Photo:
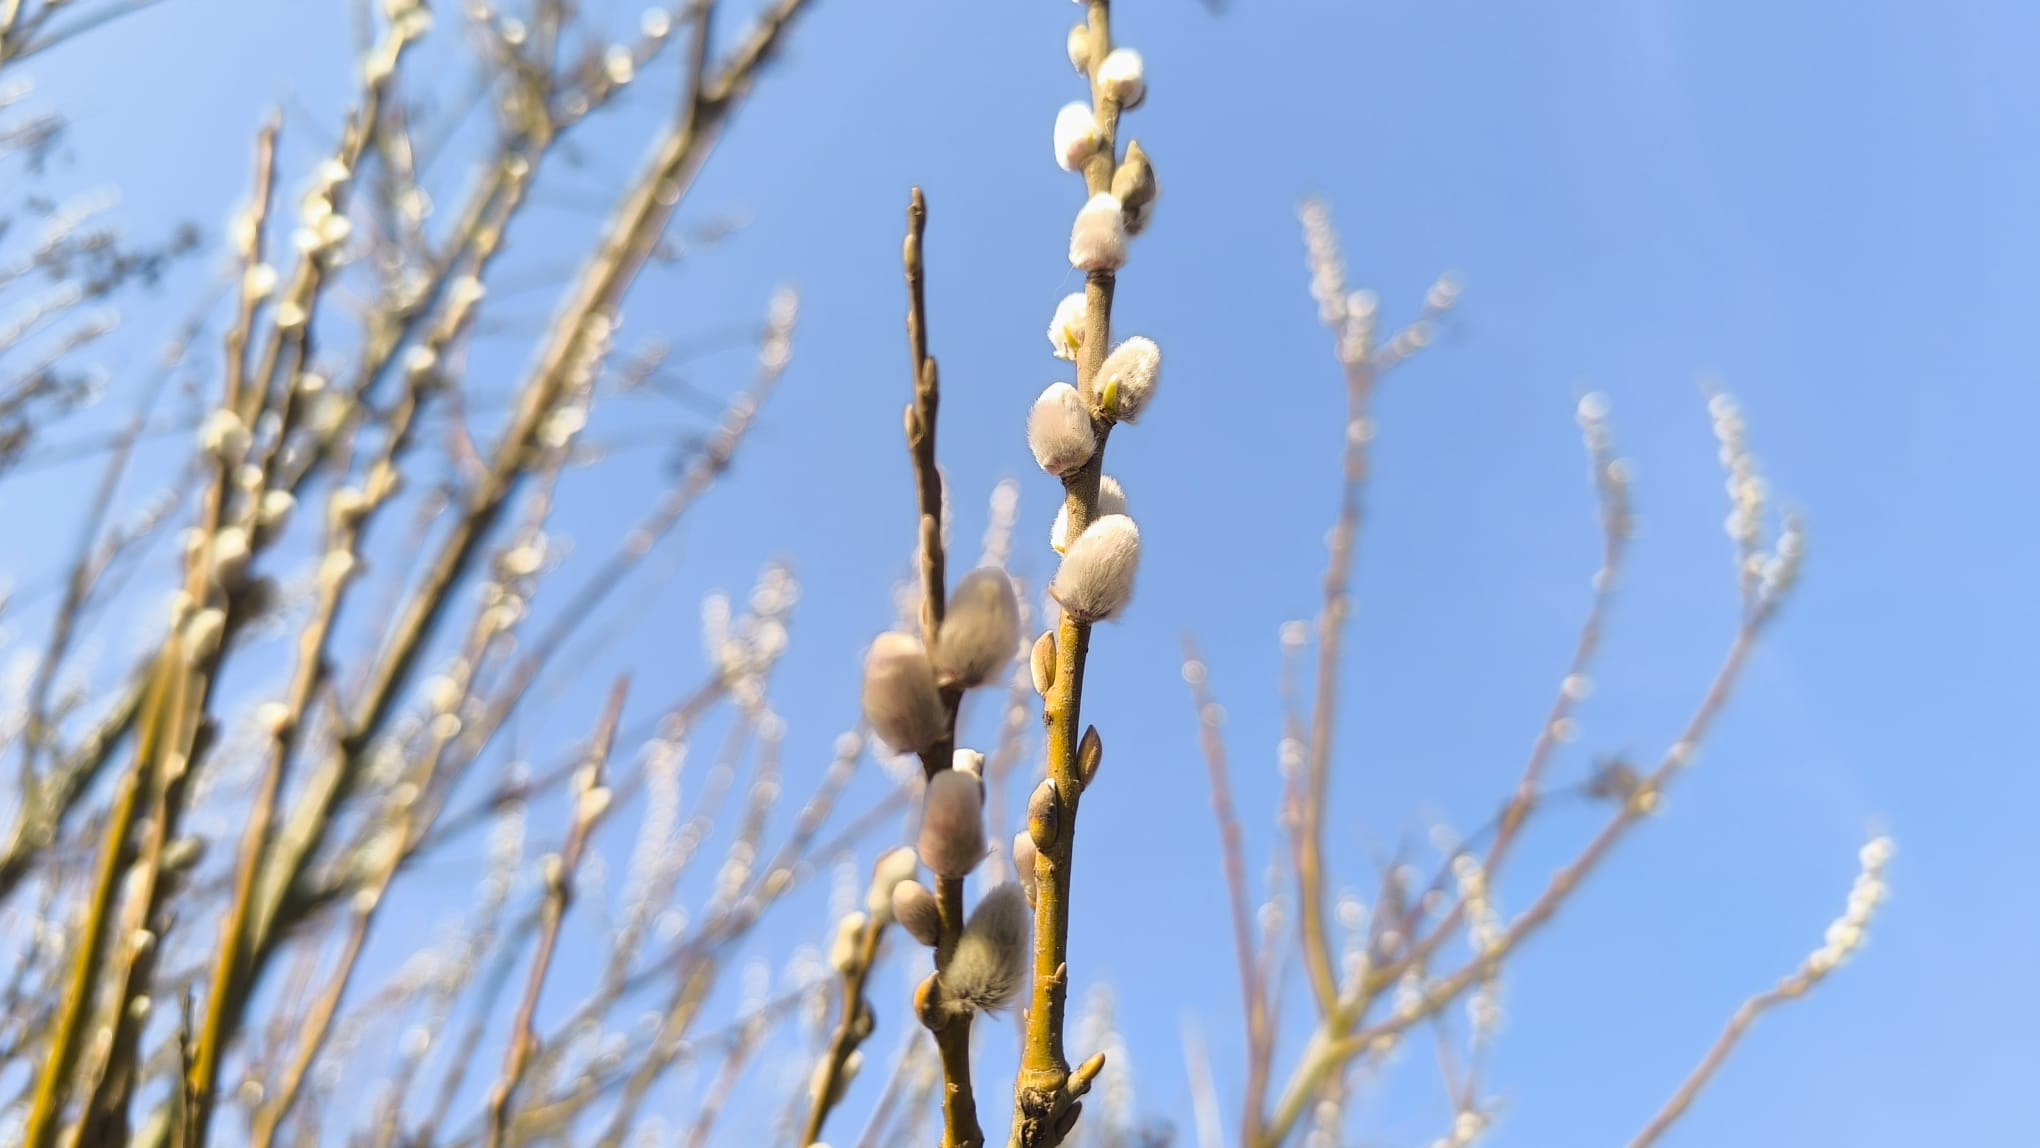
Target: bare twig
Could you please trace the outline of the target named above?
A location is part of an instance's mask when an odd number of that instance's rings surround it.
[[[1207,764],[1214,812],[1219,828],[1223,861],[1248,1040],[1248,1072],[1243,1103],[1242,1144],[1256,1144],[1273,1056],[1273,1035],[1266,990],[1257,958],[1240,828],[1233,808],[1225,748],[1217,716],[1218,708],[1207,687],[1208,671],[1191,639],[1186,635],[1183,640],[1183,674],[1198,714],[1202,746]]]
[[[923,590],[921,615],[924,643],[932,652],[944,614],[947,594],[942,529],[942,482],[935,454],[936,418],[940,402],[939,369],[927,348],[923,252],[927,204],[920,188],[911,191],[903,264],[909,297],[907,326],[914,377],[914,397],[905,417],[906,436],[914,469],[917,492],[920,566]],[[971,1011],[943,1006],[941,973],[947,969],[965,922],[962,879],[937,874],[934,891],[940,916],[940,932],[935,954],[935,975],[924,987],[923,1023],[933,1031],[943,1071],[944,1148],[980,1148],[984,1137],[977,1115],[970,1068]],[[945,733],[922,753],[924,773],[929,778],[952,766],[960,691],[949,689],[942,694],[946,715]]]
[[[627,691],[627,683],[620,681],[614,686],[594,740],[594,746],[577,788],[573,817],[565,846],[556,859],[548,859],[544,924],[523,997],[513,1026],[511,1041],[501,1076],[490,1092],[488,1148],[501,1148],[508,1129],[512,1103],[527,1066],[536,1050],[534,1018],[556,947],[561,926],[572,899],[573,879],[592,829],[610,804],[611,793],[602,783],[602,772],[610,751]]]
[[[1879,838],[1864,846],[1860,854],[1862,868],[1849,897],[1847,910],[1828,930],[1825,945],[1803,961],[1801,967],[1770,990],[1752,996],[1738,1008],[1706,1054],[1663,1106],[1630,1143],[1629,1148],[1650,1148],[1690,1107],[1756,1020],[1774,1007],[1804,995],[1834,971],[1860,945],[1875,910],[1884,898],[1883,870],[1893,850],[1888,838]]]

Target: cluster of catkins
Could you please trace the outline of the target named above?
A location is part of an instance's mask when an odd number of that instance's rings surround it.
[[[990,566],[969,573],[956,585],[930,650],[908,633],[882,633],[867,655],[863,689],[863,710],[877,736],[900,751],[926,754],[950,739],[957,701],[963,691],[996,681],[1010,664],[1019,646],[1019,606],[1008,575]],[[945,999],[954,1006],[974,1010],[997,1010],[1012,1001],[1026,977],[1030,920],[1027,896],[1017,884],[1005,883],[987,892],[972,912],[940,973]],[[984,815],[983,754],[958,747],[949,765],[930,776],[923,804],[923,822],[916,852],[920,863],[941,879],[962,882],[987,855]],[[917,941],[934,948],[942,943],[942,922],[936,894],[916,879],[912,865],[872,889],[870,912],[896,920]]]
[[[1153,339],[1134,335],[1110,350],[1085,391],[1063,381],[1050,385],[1035,402],[1026,423],[1029,446],[1039,466],[1050,475],[1067,478],[1092,462],[1102,431],[1119,422],[1136,423],[1151,400],[1159,380],[1161,354]],[[1129,515],[1123,486],[1111,476],[1101,476],[1092,520],[1071,540],[1067,507],[1057,516],[1050,544],[1064,558],[1052,585],[1053,596],[1070,616],[1087,623],[1114,618],[1130,601],[1140,554],[1140,532]],[[1133,140],[1113,170],[1108,190],[1089,197],[1072,226],[1069,255],[1072,268],[1091,273],[1114,273],[1125,263],[1129,238],[1145,230],[1160,188],[1141,144]],[[1082,172],[1107,146],[1093,106],[1074,101],[1059,110],[1054,127],[1055,159],[1065,170]],[[1123,111],[1138,107],[1146,93],[1140,54],[1122,47],[1107,54],[1093,72],[1099,91]],[[1067,295],[1056,309],[1047,334],[1056,357],[1075,362],[1086,343],[1090,304],[1084,291]],[[1070,35],[1071,62],[1081,72],[1091,71],[1089,30],[1080,24]]]

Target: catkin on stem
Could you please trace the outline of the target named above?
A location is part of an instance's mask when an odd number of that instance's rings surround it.
[[[919,640],[901,632],[888,632],[876,638],[866,659],[862,701],[865,716],[880,738],[901,752],[921,752],[938,742],[947,732],[947,718],[933,666]]]
[[[938,634],[933,661],[941,683],[966,688],[979,686],[1004,671],[1016,653],[1019,639],[1019,606],[1009,575],[994,566],[977,569],[961,579],[952,595]]]
[[[1041,468],[1051,475],[1062,476],[1076,470],[1089,461],[1096,449],[1096,439],[1089,414],[1077,390],[1067,382],[1057,382],[1048,387],[1036,401],[1030,412],[1027,425],[1027,436],[1030,449]]]
[[[1100,89],[1107,97],[1116,101],[1126,110],[1137,108],[1143,101],[1146,93],[1143,62],[1139,52],[1126,48],[1117,48],[1108,53],[1097,69],[1096,79]]]
[[[1029,954],[1030,912],[1024,891],[1015,883],[1004,883],[988,892],[972,913],[951,960],[940,976],[952,1000],[976,1011],[997,1011],[1011,1001],[1025,980]]]
[[[1085,161],[1099,150],[1103,143],[1094,112],[1088,103],[1072,102],[1059,109],[1054,126],[1054,149],[1058,166],[1067,171],[1075,171],[1082,167]]]
[[[891,914],[900,926],[922,944],[932,947],[938,943],[940,935],[940,917],[939,906],[932,893],[917,881],[908,879],[895,886],[891,895]]]
[[[1116,271],[1125,264],[1128,234],[1123,206],[1117,196],[1102,192],[1091,197],[1079,212],[1072,226],[1069,260],[1073,268],[1089,272]]]
[[[939,771],[928,783],[923,810],[923,822],[919,840],[919,853],[922,863],[939,876],[960,879],[968,875],[984,857],[986,850],[982,811],[982,784],[978,778],[952,769]]]
[[[1151,399],[1159,380],[1161,353],[1154,341],[1142,336],[1133,336],[1120,343],[1106,359],[1099,369],[1096,391],[1101,397],[1108,415],[1127,423],[1135,423]]]
[[[1074,362],[1083,342],[1087,319],[1087,304],[1083,291],[1068,293],[1058,304],[1047,332],[1055,357]]]
[[[1122,611],[1132,596],[1140,555],[1140,532],[1131,518],[1121,514],[1104,515],[1090,524],[1068,548],[1051,590],[1064,609],[1080,620],[1093,622],[1110,619]]]
[[[1129,509],[1123,487],[1117,479],[1109,475],[1101,475],[1098,495],[1093,513],[1094,517],[1113,514],[1126,515]],[[1069,516],[1066,501],[1059,509],[1051,533],[1051,548],[1058,554],[1063,554],[1067,548],[1067,535]]]

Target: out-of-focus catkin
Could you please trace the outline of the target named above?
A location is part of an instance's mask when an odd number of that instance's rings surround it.
[[[940,975],[951,1000],[977,1011],[996,1011],[1010,1002],[1025,981],[1029,954],[1030,912],[1024,891],[1015,883],[1004,883],[987,892],[972,913],[949,963]]]
[[[929,780],[924,802],[923,819],[918,848],[921,862],[933,872],[944,877],[960,879],[968,875],[984,857],[986,849],[982,812],[982,785],[977,777],[946,768]]]
[[[1019,606],[1009,575],[995,567],[984,567],[965,575],[953,591],[935,643],[934,664],[941,683],[968,688],[979,686],[1004,671],[1017,651],[1019,639]]]
[[[900,883],[893,888],[891,895],[891,913],[896,922],[919,942],[932,947],[939,943],[940,929],[939,908],[933,894],[916,880],[908,880]]]
[[[879,737],[898,751],[918,753],[934,746],[946,733],[947,719],[933,666],[919,640],[901,632],[887,632],[876,638],[866,658],[862,698],[865,717]]]

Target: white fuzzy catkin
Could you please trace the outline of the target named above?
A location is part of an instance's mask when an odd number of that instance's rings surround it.
[[[1100,483],[1094,516],[1115,515],[1124,515],[1128,513],[1128,503],[1121,485],[1113,476],[1103,475],[1100,479]],[[1069,518],[1066,502],[1059,510],[1051,531],[1051,547],[1058,554],[1064,553],[1067,547],[1067,534]]]
[[[958,772],[968,774],[979,779],[982,784],[985,761],[985,756],[981,751],[961,747],[955,750],[952,759],[952,768]]]
[[[262,530],[271,534],[280,533],[287,525],[295,504],[295,497],[288,490],[270,490],[263,494],[258,505],[257,522]]]
[[[1047,333],[1056,358],[1074,361],[1083,342],[1087,321],[1087,304],[1083,292],[1074,292],[1065,296],[1058,304]]]
[[[1048,387],[1035,402],[1028,416],[1027,433],[1029,447],[1041,469],[1052,475],[1061,476],[1078,469],[1090,460],[1097,446],[1089,412],[1077,390],[1066,382],[1057,382]]]
[[[941,876],[958,879],[965,877],[979,864],[986,852],[982,810],[982,785],[978,777],[945,768],[928,781],[924,800],[923,819],[918,848],[920,859],[927,868]]]
[[[1097,69],[1096,80],[1101,90],[1109,97],[1119,102],[1123,109],[1134,109],[1144,101],[1145,91],[1143,60],[1137,51],[1126,48],[1117,48],[1108,53]]]
[[[1031,913],[1023,890],[1015,883],[1004,883],[987,892],[972,913],[942,978],[952,1000],[978,1011],[995,1011],[1009,1003],[1024,983],[1028,966]]]
[[[895,888],[904,882],[913,880],[918,872],[918,860],[914,849],[901,845],[881,856],[874,866],[872,881],[867,893],[866,910],[872,918],[884,923],[892,919]]]
[[[828,1095],[825,1101],[826,1106],[831,1107],[837,1104],[861,1068],[862,1060],[861,1050],[852,1049],[844,1059],[832,1082],[828,1071],[832,1063],[827,1057],[818,1062],[811,1076],[808,1092],[811,1099],[822,1100],[823,1089],[828,1087]],[[817,1143],[811,1148],[828,1148],[825,1144]]]
[[[1122,205],[1118,198],[1108,193],[1100,193],[1091,197],[1077,215],[1072,228],[1069,257],[1072,267],[1089,272],[1115,271],[1125,264],[1128,237]]]
[[[199,439],[201,449],[213,457],[230,464],[238,464],[250,448],[251,437],[246,424],[232,411],[221,408],[211,411],[200,424]]]
[[[248,533],[243,527],[222,527],[214,536],[211,548],[211,563],[213,575],[223,586],[238,586],[247,571],[252,555]]]
[[[1132,596],[1140,555],[1139,530],[1131,518],[1120,513],[1097,518],[1070,544],[1052,585],[1053,594],[1062,607],[1080,621],[1093,622],[1112,618],[1122,610]]]
[[[891,912],[894,920],[920,943],[932,947],[938,943],[940,931],[939,907],[932,893],[917,881],[909,880],[894,886],[891,897]]]
[[[934,664],[941,682],[966,688],[978,687],[1004,671],[1017,651],[1019,639],[1019,605],[1009,575],[997,567],[983,567],[963,576],[952,593],[936,641]]]
[[[867,923],[866,914],[859,912],[854,912],[844,916],[838,921],[829,956],[830,966],[839,974],[846,974],[855,967],[859,959],[863,932]]]
[[[901,752],[921,752],[942,738],[947,722],[932,663],[918,640],[904,633],[888,632],[876,638],[866,659],[862,698],[864,714],[879,737]]]
[[[1100,395],[1116,393],[1117,405],[1111,413],[1122,422],[1135,423],[1152,397],[1159,380],[1161,353],[1154,341],[1143,336],[1132,336],[1118,345],[1101,365],[1096,386]]]
[[[1075,171],[1091,156],[1096,153],[1103,142],[1092,106],[1082,102],[1072,102],[1062,107],[1057,114],[1054,127],[1054,147],[1057,164],[1065,171]]]

